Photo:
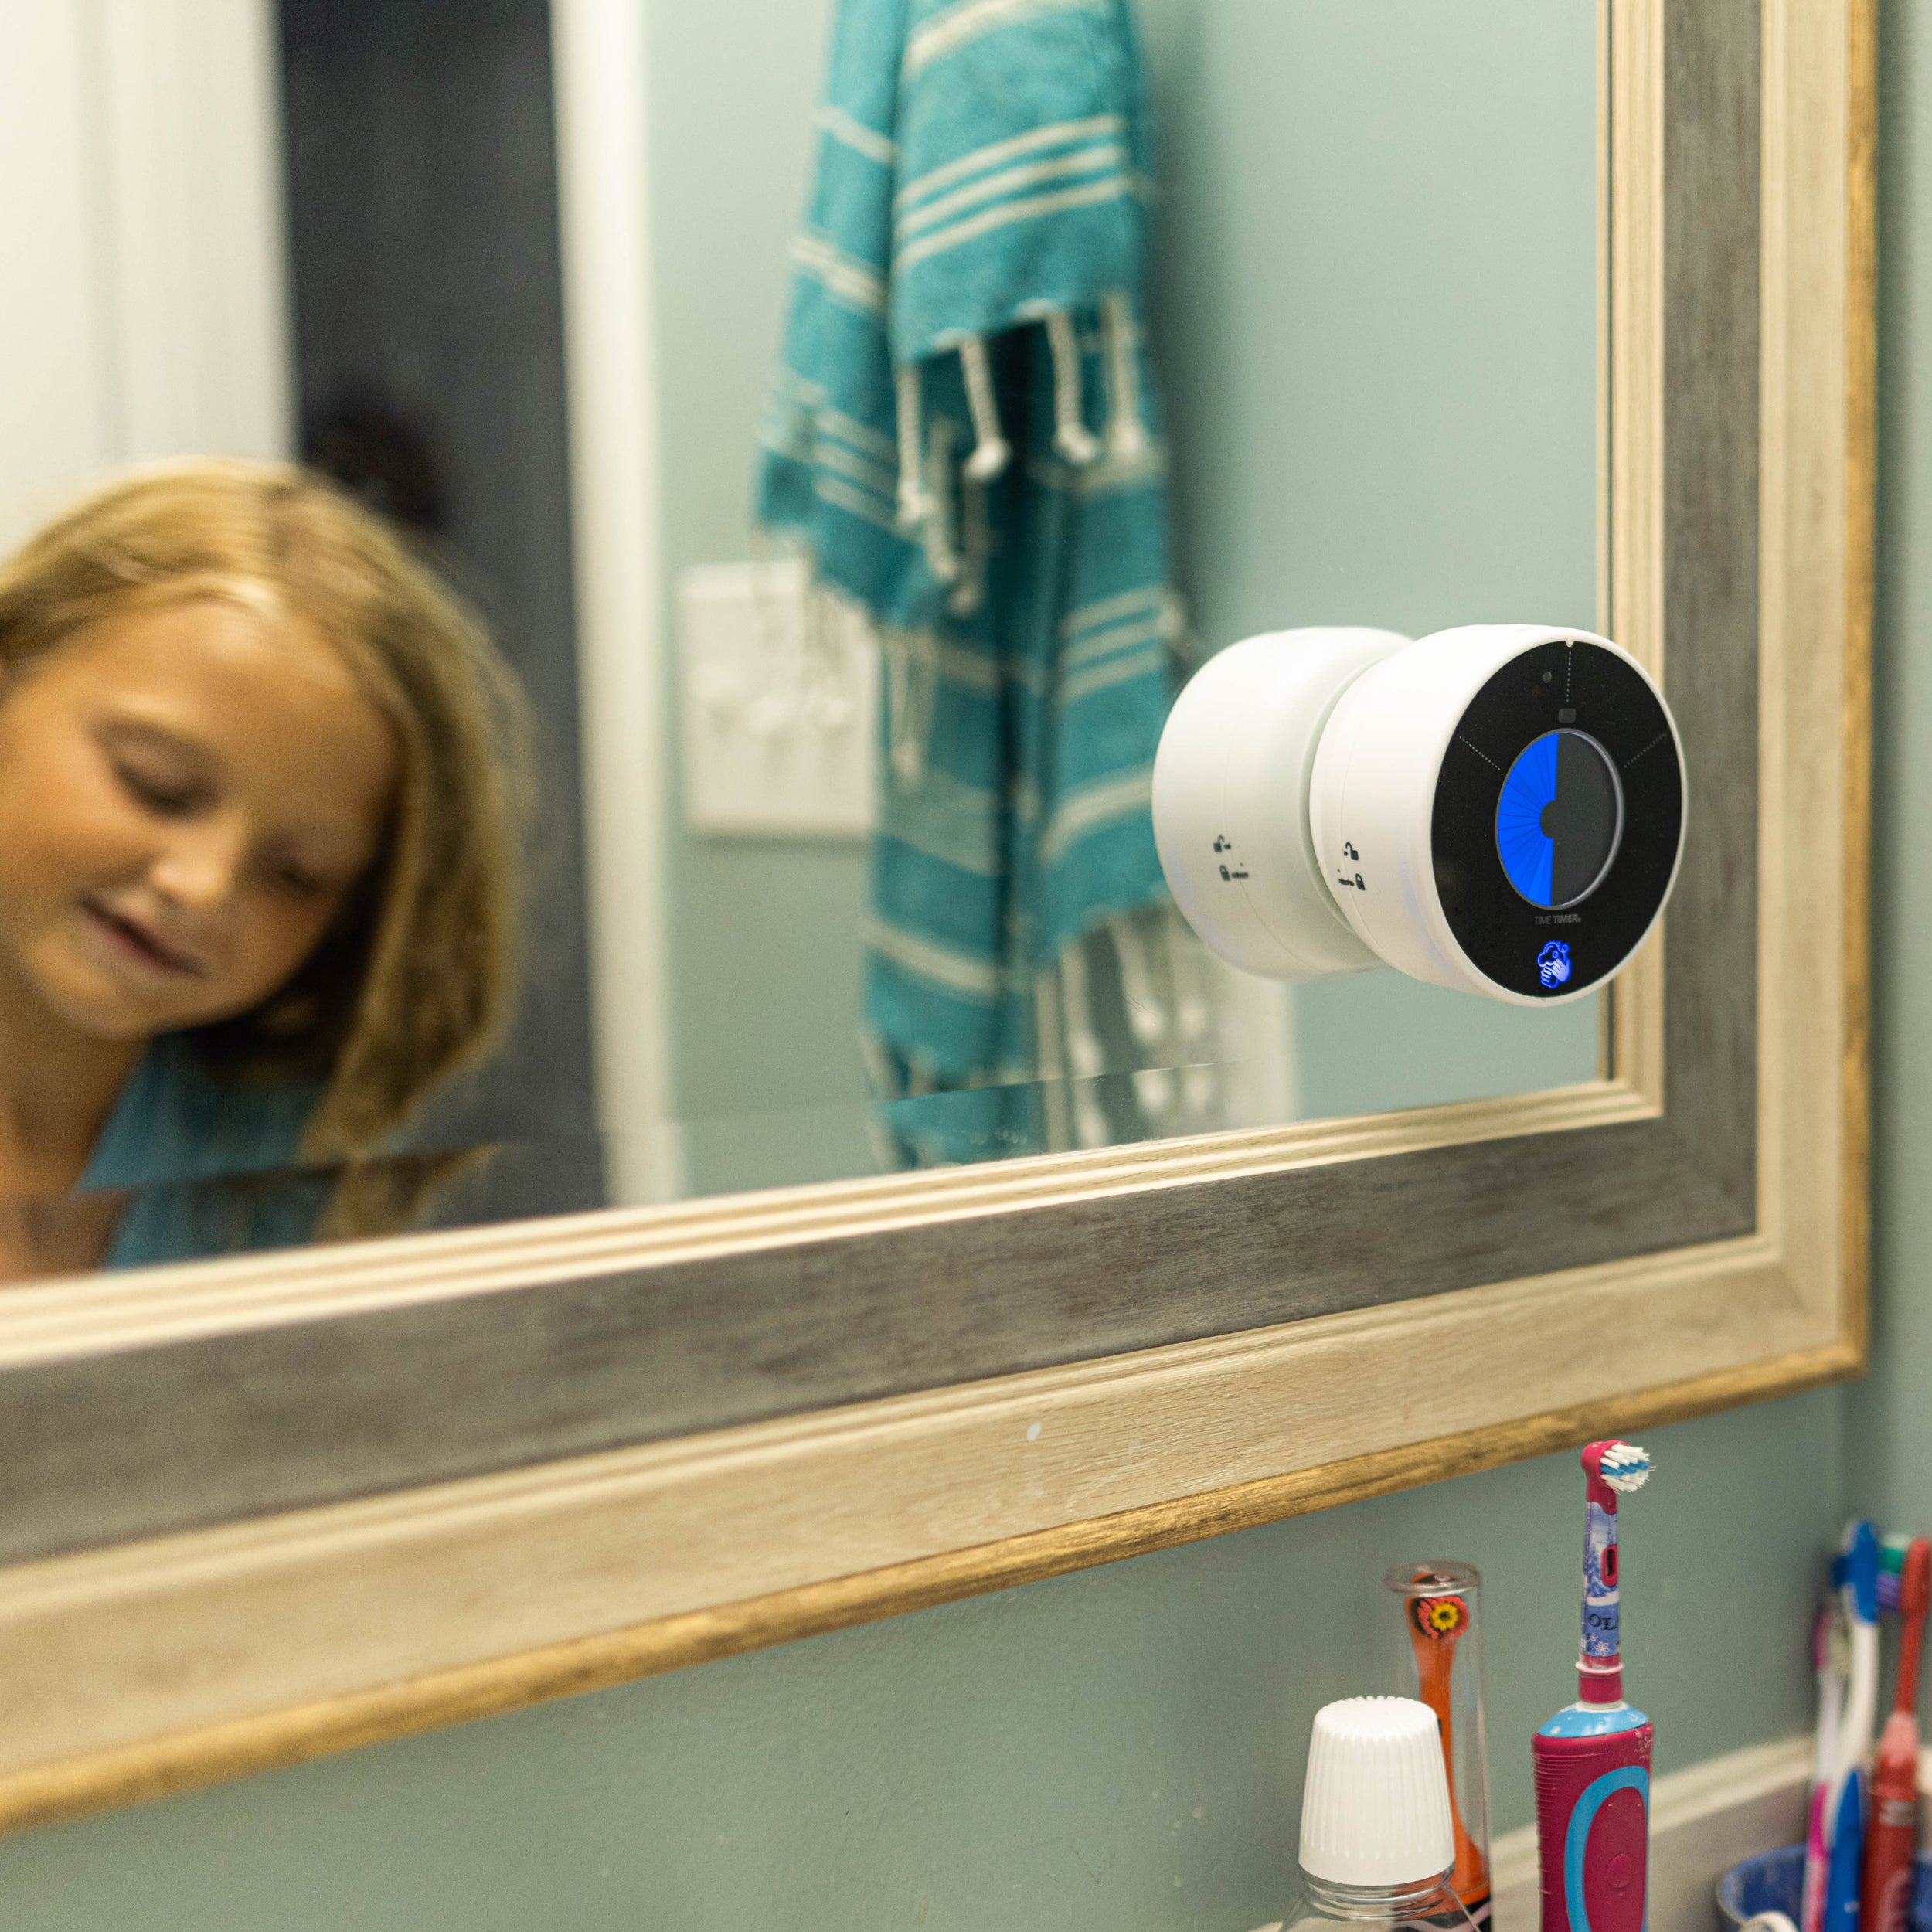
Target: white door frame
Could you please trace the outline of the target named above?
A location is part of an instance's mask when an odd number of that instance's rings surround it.
[[[559,178],[590,964],[599,1124],[607,1134],[606,1179],[614,1206],[675,1196],[681,1170],[671,1122],[665,909],[667,886],[665,703],[667,613],[661,531],[660,410],[648,180],[647,50],[643,0],[551,0]]]

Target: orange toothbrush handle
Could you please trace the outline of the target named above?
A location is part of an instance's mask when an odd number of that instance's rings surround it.
[[[1412,1598],[1410,1633],[1418,1673],[1420,1699],[1434,1710],[1438,1719],[1450,1794],[1455,1856],[1450,1882],[1465,1908],[1471,1908],[1489,1898],[1490,1877],[1485,1855],[1466,1831],[1456,1786],[1452,1723],[1451,1679],[1455,1648],[1467,1621],[1467,1611],[1459,1597]]]

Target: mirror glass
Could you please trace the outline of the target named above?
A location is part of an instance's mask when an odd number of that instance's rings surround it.
[[[1288,988],[1219,964],[1172,912],[1152,852],[1146,784],[1160,718],[1189,668],[1239,638],[1305,624],[1594,624],[1599,597],[1597,43],[1593,11],[1526,0],[1156,0],[998,9],[826,0],[648,0],[638,24],[560,0],[177,0],[101,16],[83,0],[22,0],[0,19],[0,223],[19,301],[0,324],[0,1269],[9,1278],[1399,1109],[1585,1082],[1604,1063],[1603,1003],[1519,1009],[1380,972]]]

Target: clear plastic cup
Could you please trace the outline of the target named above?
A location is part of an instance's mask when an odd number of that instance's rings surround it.
[[[1384,1586],[1400,1599],[1409,1666],[1406,1692],[1434,1709],[1440,1726],[1455,1828],[1455,1861],[1450,1876],[1455,1892],[1477,1927],[1487,1927],[1491,1907],[1488,1784],[1485,1726],[1479,1572],[1466,1561],[1432,1559],[1395,1565],[1384,1574]]]

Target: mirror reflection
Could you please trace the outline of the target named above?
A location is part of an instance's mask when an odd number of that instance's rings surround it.
[[[648,5],[651,73],[634,77],[641,183],[601,179],[617,153],[539,0],[288,0],[210,9],[197,73],[148,71],[131,25],[93,59],[83,0],[33,0],[0,25],[8,253],[44,296],[0,323],[0,1271],[9,1278],[1413,1107],[1588,1080],[1604,1053],[1600,1004],[1516,1009],[1379,971],[1288,988],[1219,964],[1173,910],[1148,810],[1155,744],[1189,672],[1238,638],[1316,624],[1424,632],[1486,620],[1593,628],[1597,597],[1596,42],[1588,10],[1396,0],[914,9],[855,0]],[[597,542],[628,447],[656,479],[648,527]],[[649,294],[629,344],[606,326],[626,276]]]

